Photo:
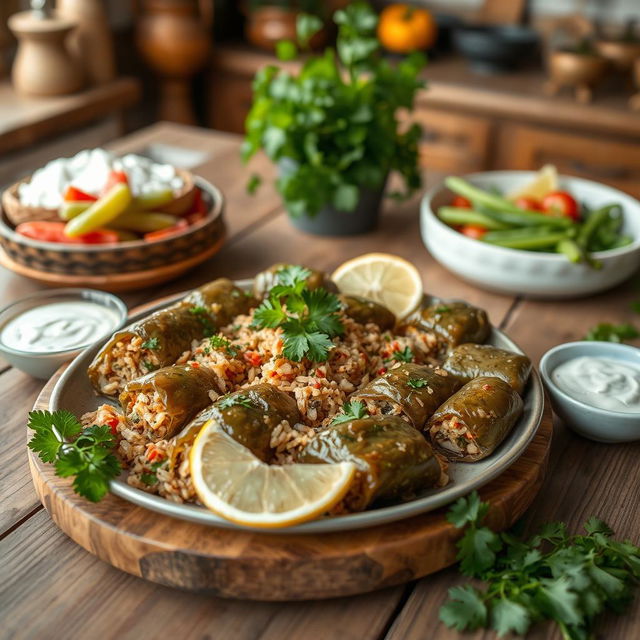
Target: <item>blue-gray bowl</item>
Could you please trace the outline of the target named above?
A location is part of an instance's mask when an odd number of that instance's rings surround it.
[[[640,349],[632,346],[607,342],[598,342],[582,341],[563,344],[553,348],[545,353],[540,362],[540,371],[544,385],[550,397],[554,411],[569,427],[582,436],[599,442],[616,443],[640,440],[640,413],[630,413],[606,410],[591,406],[568,395],[557,386],[551,377],[554,369],[570,359],[586,356],[613,359],[640,367]]]

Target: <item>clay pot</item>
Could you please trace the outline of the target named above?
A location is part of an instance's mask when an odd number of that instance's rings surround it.
[[[548,62],[550,78],[545,90],[551,95],[555,95],[564,85],[574,89],[578,101],[584,103],[591,101],[593,88],[603,77],[608,65],[607,61],[598,55],[582,54],[569,51],[555,51],[550,54]]]
[[[275,6],[264,6],[247,11],[247,21],[245,27],[245,35],[248,41],[255,46],[268,51],[274,51],[278,41],[285,40],[297,41],[296,26],[298,11]],[[327,34],[324,27],[310,39],[309,45],[311,49],[320,49],[326,44]]]
[[[69,94],[79,90],[83,83],[83,73],[65,47],[65,40],[75,27],[75,23],[60,17],[36,18],[31,10],[15,14],[9,18],[8,25],[10,29],[19,40],[19,45],[12,71],[13,85],[18,93],[35,96],[48,96]]]

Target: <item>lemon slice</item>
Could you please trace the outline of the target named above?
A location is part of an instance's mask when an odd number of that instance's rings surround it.
[[[523,197],[529,197],[537,199],[541,199],[548,193],[558,190],[557,168],[553,165],[544,165],[538,172],[535,178],[526,184],[516,189],[507,195],[508,199],[513,200]]]
[[[259,528],[273,528],[290,526],[314,519],[330,509],[342,499],[350,487],[355,473],[355,465],[349,462],[330,464],[297,464],[278,466],[265,464],[257,458],[245,447],[234,440],[222,430],[216,421],[210,420],[204,425],[196,439],[190,454],[191,475],[196,492],[201,502],[217,515],[234,522]]]
[[[347,261],[335,270],[331,277],[342,293],[361,296],[382,304],[390,310],[400,319],[410,314],[421,302],[423,295],[423,286],[421,277],[415,266],[402,258],[393,255],[381,253],[368,253]]]

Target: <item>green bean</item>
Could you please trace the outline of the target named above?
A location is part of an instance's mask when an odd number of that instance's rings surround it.
[[[438,216],[443,222],[453,225],[473,225],[482,227],[493,230],[506,229],[508,226],[480,212],[467,208],[445,207],[438,208]]]
[[[583,248],[587,248],[592,237],[596,235],[599,229],[603,228],[606,224],[607,220],[611,220],[610,212],[620,205],[612,204],[600,208],[591,212],[582,225],[578,233],[577,242]]]
[[[499,196],[484,191],[470,184],[459,177],[452,176],[445,179],[445,185],[457,194],[467,198],[473,202],[476,207],[481,207],[481,212],[506,225],[522,227],[531,226],[550,226],[562,228],[567,228],[574,224],[570,218],[563,216],[544,215],[538,212],[521,209],[511,202]]]
[[[569,232],[555,229],[548,227],[535,227],[533,228],[522,228],[509,230],[488,232],[482,237],[482,241],[500,246],[517,249],[534,249],[555,248],[561,241],[570,238]]]
[[[577,263],[582,262],[585,257],[581,248],[575,240],[568,238],[562,240],[557,244],[556,249],[557,253],[562,253],[568,258],[570,262]]]

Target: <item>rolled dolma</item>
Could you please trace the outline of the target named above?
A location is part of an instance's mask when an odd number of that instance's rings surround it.
[[[215,420],[229,436],[252,451],[261,461],[268,462],[272,459],[275,449],[271,442],[273,431],[285,420],[292,426],[302,420],[294,399],[274,386],[266,383],[260,383],[223,396],[214,404],[199,413],[177,438],[174,456],[187,446],[191,444],[199,432],[208,421]]]
[[[531,371],[531,362],[527,356],[487,345],[468,343],[457,346],[451,351],[442,365],[444,369],[464,383],[481,376],[498,377],[505,381],[516,391],[521,395]]]
[[[370,415],[405,415],[416,429],[422,430],[428,419],[442,403],[460,388],[461,384],[458,380],[443,370],[411,363],[405,363],[376,378],[360,390],[352,394],[349,399],[364,402]]]
[[[421,433],[397,416],[379,416],[349,421],[332,426],[321,432],[306,445],[297,459],[303,463],[331,463],[349,461],[355,463],[357,470],[356,478],[343,503],[347,511],[362,511],[375,502],[407,501],[414,498],[423,491],[444,484],[446,476],[441,462]]]
[[[213,403],[210,392],[217,390],[217,377],[212,369],[193,363],[191,364],[165,367],[127,383],[118,399],[127,419],[134,429],[145,435],[147,440],[152,442],[171,437],[177,433],[201,410]]]
[[[428,422],[427,430],[435,447],[451,460],[466,462],[475,462],[488,456],[497,448],[513,427],[523,412],[523,402],[519,394],[505,381],[496,377],[479,377],[466,384],[437,410]]]
[[[395,315],[383,305],[359,296],[349,295],[343,294],[339,296],[344,306],[344,313],[360,324],[374,323],[379,327],[381,331],[386,331],[392,329],[396,323]]]
[[[190,349],[193,341],[215,333],[218,329],[231,321],[235,315],[248,312],[251,307],[253,300],[227,279],[219,279],[196,290],[180,301],[147,317],[116,333],[96,356],[88,369],[88,376],[96,391],[108,395],[117,395],[126,383],[156,369],[174,364],[184,352]]]
[[[483,343],[489,337],[491,329],[487,315],[485,311],[463,302],[439,302],[428,306],[412,315],[406,323],[422,331],[431,331],[435,333],[440,343],[442,351],[447,351],[463,343],[471,342],[476,343]]]
[[[277,285],[277,273],[285,267],[294,266],[286,263],[276,263],[265,270],[256,274],[254,279],[253,292],[256,297],[260,299],[266,296],[273,286]],[[307,287],[312,291],[321,287],[333,292],[337,292],[337,287],[325,272],[319,270],[307,268],[311,273],[306,280]]]

